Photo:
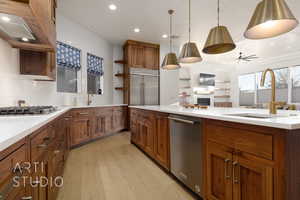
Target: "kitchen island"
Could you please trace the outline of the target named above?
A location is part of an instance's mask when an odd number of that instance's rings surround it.
[[[161,164],[162,159],[167,170],[170,170],[170,141],[169,122],[168,118],[170,114],[181,115],[199,118],[201,119],[203,134],[201,142],[202,150],[199,154],[203,159],[203,172],[201,190],[200,194],[204,199],[213,200],[296,200],[300,200],[300,116],[298,111],[279,111],[277,116],[270,116],[266,110],[231,108],[212,108],[203,110],[193,109],[188,109],[177,106],[130,106],[130,124],[132,135],[132,142],[159,164]]]

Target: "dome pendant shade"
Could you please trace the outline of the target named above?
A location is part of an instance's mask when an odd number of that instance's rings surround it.
[[[198,50],[196,43],[189,42],[185,44],[184,43],[183,49],[182,47],[181,53],[179,57],[179,62],[182,63],[194,63],[202,61],[202,58]]]
[[[180,68],[180,66],[177,60],[177,57],[175,53],[168,53],[165,57],[162,64],[162,68],[166,70],[175,70]]]
[[[231,36],[228,30],[225,26],[217,26],[212,29],[211,29],[204,48],[203,51],[204,53],[211,54],[219,54],[223,53],[228,52],[236,48],[236,46],[233,41]]]
[[[293,14],[284,0],[264,0],[258,4],[253,15],[245,33],[244,32],[244,36],[249,39],[261,39],[274,37],[288,32],[294,29],[299,23]]]

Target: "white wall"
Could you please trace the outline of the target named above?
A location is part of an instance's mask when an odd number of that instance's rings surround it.
[[[239,93],[238,80],[238,76],[242,74],[246,74],[256,72],[263,71],[268,68],[275,69],[277,68],[290,67],[297,65],[300,65],[300,52],[294,52],[294,53],[286,55],[279,57],[265,59],[261,59],[256,61],[254,61],[247,63],[242,63],[235,66],[235,70],[231,73],[232,84],[232,88],[234,99],[234,105],[237,106],[239,105]]]
[[[164,70],[160,67],[160,104],[163,105],[167,105],[172,104],[178,102],[179,86],[179,70]],[[160,49],[160,62],[162,63],[164,58],[167,53],[169,53],[169,46],[167,45],[161,44]],[[175,47],[175,52],[179,49]]]
[[[73,22],[62,15],[58,14],[57,19],[57,40],[68,43],[82,50],[82,67],[81,78],[82,87],[79,88],[81,94],[76,94],[56,93],[56,82],[39,82],[33,81],[28,77],[23,75],[19,75],[19,51],[10,47],[8,43],[0,39],[0,106],[15,106],[17,101],[21,99],[25,100],[30,105],[65,105],[76,101],[80,103],[85,103],[87,95],[86,94],[87,87],[86,80],[86,53],[89,52],[104,58],[104,94],[99,96],[99,95],[93,97],[93,105],[112,104],[113,102],[113,46],[108,42],[102,39],[96,34],[91,32],[84,27],[78,24]]]

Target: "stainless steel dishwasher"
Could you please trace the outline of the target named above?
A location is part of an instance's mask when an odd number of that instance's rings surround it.
[[[170,125],[171,152],[171,173],[174,175],[189,188],[199,195],[201,194],[202,178],[202,138],[201,119],[197,118],[183,116],[177,115],[169,115]]]

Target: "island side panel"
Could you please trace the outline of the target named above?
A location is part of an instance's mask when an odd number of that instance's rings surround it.
[[[284,170],[286,175],[286,186],[285,191],[286,189],[285,198],[287,200],[299,200],[300,198],[300,130],[291,130],[285,137],[285,166]]]

